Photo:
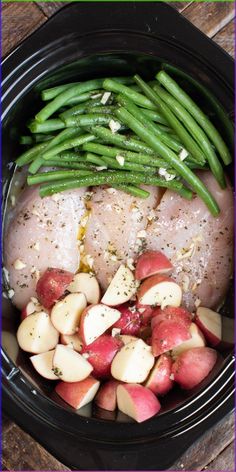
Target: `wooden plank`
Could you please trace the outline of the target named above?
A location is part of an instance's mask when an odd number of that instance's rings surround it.
[[[178,2],[165,2],[167,3],[171,6],[178,10],[179,12],[183,12],[192,2],[193,1],[187,2],[182,1]]]
[[[57,471],[65,471],[70,470],[58,461],[26,433],[14,423],[12,423],[12,427],[4,432],[2,439],[2,460],[3,470],[20,471],[28,470]]]
[[[2,3],[2,53],[3,57],[6,55],[14,48],[25,38],[40,26],[47,18],[40,10],[37,5],[32,2],[28,2],[27,5],[24,3],[20,3],[11,2],[7,3]]]
[[[231,20],[228,24],[217,33],[213,38],[216,43],[225,50],[233,57],[235,56],[235,47],[234,40],[235,36],[234,35],[235,31],[234,20]]]
[[[59,11],[64,5],[65,7],[66,2],[55,2],[52,1],[48,2],[35,2],[37,5],[41,10],[48,18],[52,16],[55,12]]]
[[[234,443],[232,443],[222,451],[211,463],[206,466],[204,470],[214,471],[218,471],[235,472],[234,463],[235,452]]]
[[[211,429],[206,432],[203,436],[190,447],[174,465],[170,470],[177,470],[198,471],[203,469],[217,457],[227,446],[233,442],[234,438],[234,413],[228,415],[219,422]],[[231,463],[232,467],[233,463]]]
[[[183,16],[193,23],[199,29],[210,37],[212,37],[233,19],[235,15],[234,3],[227,1],[221,2],[206,2],[202,3],[194,2],[183,11]]]

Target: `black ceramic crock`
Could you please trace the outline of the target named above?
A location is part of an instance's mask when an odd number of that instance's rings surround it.
[[[155,72],[167,64],[172,75],[198,100],[212,117],[230,146],[232,137],[228,119],[233,110],[234,72],[233,61],[227,54],[169,6],[160,2],[149,2],[81,3],[77,2],[66,6],[38,30],[3,61],[2,104],[3,134],[3,209],[7,198],[14,167],[10,164],[19,153],[18,136],[25,130],[25,123],[38,107],[40,89],[54,84],[99,76],[132,74],[137,72],[148,79],[153,77]],[[3,389],[3,410],[62,462],[73,469],[92,470],[167,470],[197,438],[233,409],[233,390],[234,358],[231,352],[226,353],[206,381],[197,389],[186,394],[177,391],[164,401],[162,413],[140,425],[121,414],[105,412],[90,406],[76,413],[53,396],[51,384],[42,380],[32,370],[26,357],[21,354],[9,355],[2,349]],[[3,299],[3,329],[12,333],[12,346],[17,324],[17,315],[9,301]],[[225,308],[228,316],[232,316],[232,296],[228,296]]]

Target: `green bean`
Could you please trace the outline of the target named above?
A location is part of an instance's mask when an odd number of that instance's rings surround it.
[[[94,113],[91,114],[79,115],[66,118],[65,123],[67,127],[73,126],[78,126],[87,127],[99,125],[108,125],[111,120],[111,116],[110,115]]]
[[[147,98],[143,95],[138,92],[135,91],[124,85],[118,83],[113,80],[109,79],[105,79],[107,80],[104,80],[103,85],[104,89],[117,93],[119,93],[130,99],[135,103],[145,108],[151,109],[152,110],[156,110],[157,107]]]
[[[78,84],[78,82],[73,82],[75,83],[64,84],[66,85],[61,85],[46,89],[41,92],[41,98],[43,101],[47,101],[51,100],[61,93],[70,88]]]
[[[155,169],[152,167],[147,166],[138,164],[133,162],[128,162],[124,161],[123,165],[119,163],[119,161],[113,158],[108,157],[103,155],[100,159],[104,162],[98,165],[104,165],[108,167],[108,168],[122,170],[128,170],[136,172],[150,173],[153,174],[155,173]],[[90,161],[91,163],[93,158],[96,158],[96,155],[89,153],[86,156],[86,160]]]
[[[84,155],[81,154],[77,152],[69,151],[62,151],[62,152],[55,156],[53,159],[57,159],[63,161],[80,162],[83,160],[84,160]]]
[[[40,168],[44,165],[45,161],[44,162],[43,158],[41,154],[35,158],[31,163],[28,169],[28,172],[31,174],[36,174]]]
[[[58,95],[37,113],[35,117],[36,120],[41,123],[44,122],[54,113],[61,107],[68,102],[68,100],[76,96],[89,91],[101,88],[103,83],[103,79],[95,79],[75,85],[64,91]]]
[[[230,152],[220,134],[218,131],[201,109],[198,106],[170,76],[164,71],[160,71],[156,76],[157,80],[181,103],[202,127],[207,135],[212,141],[220,155],[225,165],[232,163],[232,158]]]
[[[205,158],[204,154],[197,144],[189,134],[169,108],[143,80],[136,74],[135,79],[145,93],[152,99],[154,103],[158,104],[159,108],[179,138],[180,137],[181,141],[186,149],[197,162],[204,164],[205,162]]]
[[[107,169],[107,166],[103,159],[101,157],[91,153],[87,153],[85,158],[87,162],[93,163],[94,165],[99,166],[105,166]]]
[[[25,145],[30,145],[34,143],[34,141],[32,137],[30,136],[21,136],[19,142],[20,144]]]
[[[148,146],[147,146],[142,142],[137,139],[135,139],[126,135],[122,135],[118,133],[113,133],[109,130],[103,127],[98,126],[96,127],[91,127],[91,132],[96,136],[100,138],[104,141],[113,144],[122,148],[131,150],[148,154],[149,155],[154,155],[154,151]]]
[[[92,98],[95,97],[98,95],[101,97],[102,97],[103,92],[104,94],[103,90],[92,90],[92,91],[84,93],[80,95],[73,97],[66,102],[66,106],[70,106],[74,105],[75,106],[79,104],[81,104],[90,100],[97,100],[97,98]]]
[[[204,184],[184,163],[185,162],[180,161],[176,154],[160,141],[157,136],[156,136],[147,129],[141,123],[122,107],[116,111],[116,115],[150,146],[164,159],[170,164],[182,178],[186,181],[205,203],[209,209],[213,216],[217,216],[220,210],[215,200]]]
[[[16,161],[15,161],[18,166],[21,167],[28,164],[34,159],[36,158],[38,154],[39,154],[47,147],[47,143],[40,143],[26,151],[17,158]]]
[[[151,120],[155,122],[157,122],[164,125],[168,126],[168,122],[166,120],[161,114],[156,111],[147,109],[142,109],[142,112]]]
[[[130,183],[139,184],[145,183],[151,185],[172,189],[177,191],[183,187],[182,183],[175,180],[167,181],[158,177],[154,177],[147,174],[117,171],[105,171],[101,172],[97,172],[87,176],[75,179],[67,179],[63,180],[50,184],[44,184],[40,189],[40,196],[42,197],[73,188],[77,188],[91,186],[96,186],[106,184],[112,186],[112,184],[125,184],[125,185]]]
[[[71,170],[51,171],[47,172],[39,173],[36,175],[28,176],[27,179],[27,184],[29,185],[33,185],[45,182],[48,182],[73,178],[78,178],[83,176],[92,175],[95,173],[93,171],[88,169],[89,168],[85,166],[78,170]]]
[[[113,185],[113,188],[124,191],[124,192],[139,198],[148,198],[150,195],[151,194],[147,191],[141,188],[136,186],[126,185]]]
[[[66,119],[73,116],[73,117],[84,114],[87,109],[92,110],[94,109],[101,104],[100,100],[88,100],[88,101],[81,103],[73,107],[68,109],[59,115],[62,120],[65,121],[65,119]]]
[[[157,157],[153,157],[146,154],[142,154],[124,150],[119,148],[106,146],[98,143],[87,143],[83,145],[82,149],[85,151],[91,152],[96,154],[103,155],[108,157],[115,158],[118,156],[123,156],[126,160],[130,162],[134,162],[138,164],[147,165],[153,167],[161,167],[166,168],[170,167],[168,163],[164,160]]]
[[[86,108],[86,112],[89,113],[95,113],[106,114],[110,114],[114,113],[114,111],[116,107],[114,106],[107,106],[103,105],[101,106],[89,106]]]
[[[131,101],[122,95],[118,95],[117,98],[118,102],[122,105],[148,129],[153,133],[158,136],[160,140],[170,148],[178,152],[182,149],[182,146],[179,144],[169,136],[164,133],[159,129],[158,125],[149,120],[147,116],[145,116],[139,108]]]
[[[91,141],[95,139],[95,136],[91,134],[86,134],[74,138],[70,138],[68,139],[48,150],[43,154],[43,159],[47,160],[53,157],[62,151],[81,146],[83,144],[86,142]]]
[[[46,133],[59,130],[65,128],[65,125],[61,119],[50,119],[52,120],[48,120],[43,123],[38,123],[37,121],[33,121],[29,124],[28,128],[30,129],[31,133]]]
[[[44,161],[45,164],[43,165],[47,166],[50,165],[50,167],[60,167],[72,169],[77,170],[75,169],[80,169],[87,168],[86,163],[84,158],[79,161],[75,161],[69,162],[71,161],[66,161],[58,159],[53,159],[49,161]]]
[[[53,139],[54,139],[55,136],[50,134],[45,134],[35,133],[33,137],[35,142],[38,143],[40,143],[50,141]]]
[[[173,112],[182,122],[196,140],[203,151],[209,164],[211,170],[217,181],[222,188],[226,188],[226,183],[224,174],[223,169],[206,134],[200,127],[184,107],[171,95],[160,87],[159,85],[155,85],[153,89],[157,94],[170,108]]]

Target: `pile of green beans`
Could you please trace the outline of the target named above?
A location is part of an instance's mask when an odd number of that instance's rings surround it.
[[[27,185],[40,185],[40,193],[41,197],[66,190],[86,186],[108,185],[140,198],[147,198],[150,193],[139,186],[146,184],[167,188],[190,200],[195,193],[203,200],[212,215],[217,216],[220,210],[214,198],[201,179],[201,174],[194,172],[198,169],[210,169],[221,188],[225,188],[226,184],[223,167],[231,163],[231,154],[219,132],[200,108],[164,70],[156,74],[156,80],[147,83],[140,76],[102,78],[54,86],[40,92],[44,106],[27,125],[30,132],[20,137],[20,144],[28,147],[16,160],[17,167],[28,166]]]

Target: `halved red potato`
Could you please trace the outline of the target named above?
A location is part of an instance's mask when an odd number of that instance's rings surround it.
[[[20,347],[25,351],[33,353],[38,354],[54,349],[58,342],[59,338],[59,334],[53,325],[47,312],[42,311],[40,312],[34,313],[26,317],[21,323],[18,328],[17,333],[17,339]]]
[[[60,344],[56,346],[55,352],[53,358],[53,372],[57,377],[65,382],[77,382],[83,380],[89,376],[93,369],[92,365],[81,355],[70,347]]]
[[[32,297],[31,299],[23,309],[22,308],[21,315],[21,321],[31,314],[35,313],[36,312],[43,311],[43,307],[36,298]]]
[[[91,305],[85,309],[81,317],[80,326],[80,333],[82,340],[85,345],[88,345],[95,341],[98,337],[104,333],[120,319],[121,315],[120,311],[116,309],[110,307],[103,304],[99,304],[95,305]]]
[[[180,286],[176,282],[170,278],[166,276],[159,275],[155,275],[144,280],[139,288],[137,296],[139,303],[144,305],[159,306],[163,309],[167,306],[179,307],[181,303],[182,297],[182,290]]]
[[[51,320],[55,328],[62,334],[72,335],[76,333],[78,329],[80,322],[80,318],[83,312],[87,305],[87,301],[85,295],[82,293],[71,293],[56,303],[53,307],[51,311]]]
[[[79,352],[82,350],[83,344],[81,339],[77,333],[73,335],[67,335],[61,334],[60,339],[60,343],[72,347],[75,351]]]
[[[121,348],[114,358],[111,365],[111,373],[114,379],[130,383],[140,383],[145,381],[150,371],[154,364],[154,358],[151,352],[151,347],[146,344],[143,340],[139,339],[130,342]]]
[[[72,282],[70,284],[67,288],[67,290],[73,293],[75,293],[82,292],[86,297],[88,303],[91,304],[95,304],[99,303],[100,299],[101,292],[100,289],[98,282],[96,278],[93,274],[85,273],[80,273],[76,274],[73,278]]]
[[[91,376],[90,376],[85,379],[77,382],[70,383],[66,383],[62,381],[58,383],[55,389],[56,393],[67,403],[75,409],[79,409],[92,401],[96,394],[100,385],[100,382]]]
[[[121,264],[109,285],[101,301],[103,303],[109,306],[115,306],[120,305],[130,300],[136,292],[136,288],[134,276],[131,270],[125,265]]]
[[[196,386],[206,378],[215,365],[217,358],[217,353],[214,349],[206,347],[195,347],[197,348],[190,349],[184,352],[178,356],[172,367],[172,372],[174,376],[174,380],[184,389],[188,390],[193,388]]]
[[[30,359],[36,371],[43,377],[50,380],[58,380],[58,376],[55,375],[53,369],[53,363],[52,363],[55,351],[56,350],[53,350],[46,352],[35,355],[30,357]]]
[[[152,352],[155,357],[160,355],[170,350],[186,341],[191,338],[191,335],[188,327],[184,324],[178,321],[172,320],[164,320],[154,326],[152,333]]]
[[[62,269],[54,268],[48,268],[44,273],[39,279],[36,286],[36,292],[39,300],[42,305],[46,308],[51,308],[54,303],[60,298],[62,297],[69,284],[73,281],[74,274],[68,271]]]
[[[172,264],[169,260],[162,252],[158,251],[153,251],[149,250],[141,254],[138,259],[136,264],[135,275],[136,280],[142,280],[150,276],[157,274],[166,274],[171,272],[173,268]]]
[[[183,343],[172,349],[171,354],[173,358],[175,358],[183,352],[189,349],[195,348],[198,347],[202,347],[206,346],[204,335],[195,323],[191,323],[189,330],[190,332],[191,338],[188,340],[183,342]]]
[[[143,305],[138,302],[137,302],[136,306],[141,316],[142,321],[142,325],[146,326],[149,325],[154,313],[154,308],[153,308],[149,305]]]
[[[117,391],[117,401],[119,410],[132,418],[139,423],[145,421],[153,416],[158,413],[161,407],[160,403],[156,396],[147,388],[138,384],[124,384],[118,386]]]
[[[196,312],[195,321],[196,323],[202,331],[206,338],[209,344],[213,347],[219,345],[222,339],[222,319],[220,314],[208,308],[198,307]]]
[[[92,343],[87,346],[84,346],[81,352],[82,354],[86,354],[85,358],[93,367],[93,375],[97,378],[109,378],[111,373],[111,364],[114,357],[119,350],[123,346],[123,342],[117,337],[113,337],[107,334],[103,334]]]
[[[153,313],[153,316],[151,322],[152,329],[153,329],[155,325],[162,321],[166,320],[170,320],[177,321],[184,323],[186,327],[190,327],[193,317],[193,316],[189,311],[182,307],[175,307],[167,306],[169,307],[165,307],[163,310],[160,308],[156,308]]]
[[[131,342],[131,341],[135,341],[139,339],[139,338],[134,336],[128,335],[117,335],[117,338],[121,340],[123,343],[125,345]]]
[[[111,380],[103,384],[100,388],[95,398],[95,402],[97,406],[104,409],[109,411],[113,411],[116,409],[117,405],[117,386],[121,384],[119,381]]]
[[[115,308],[120,311],[121,315],[120,319],[112,326],[115,328],[119,328],[121,334],[132,335],[137,335],[139,332],[142,320],[142,318],[140,314],[137,310],[135,306],[130,306],[127,302],[126,304],[120,305]]]
[[[171,376],[172,360],[170,356],[166,354],[162,354],[157,360],[146,382],[145,381],[145,386],[151,390],[155,395],[164,395],[170,391],[173,386],[174,382],[170,377]]]

